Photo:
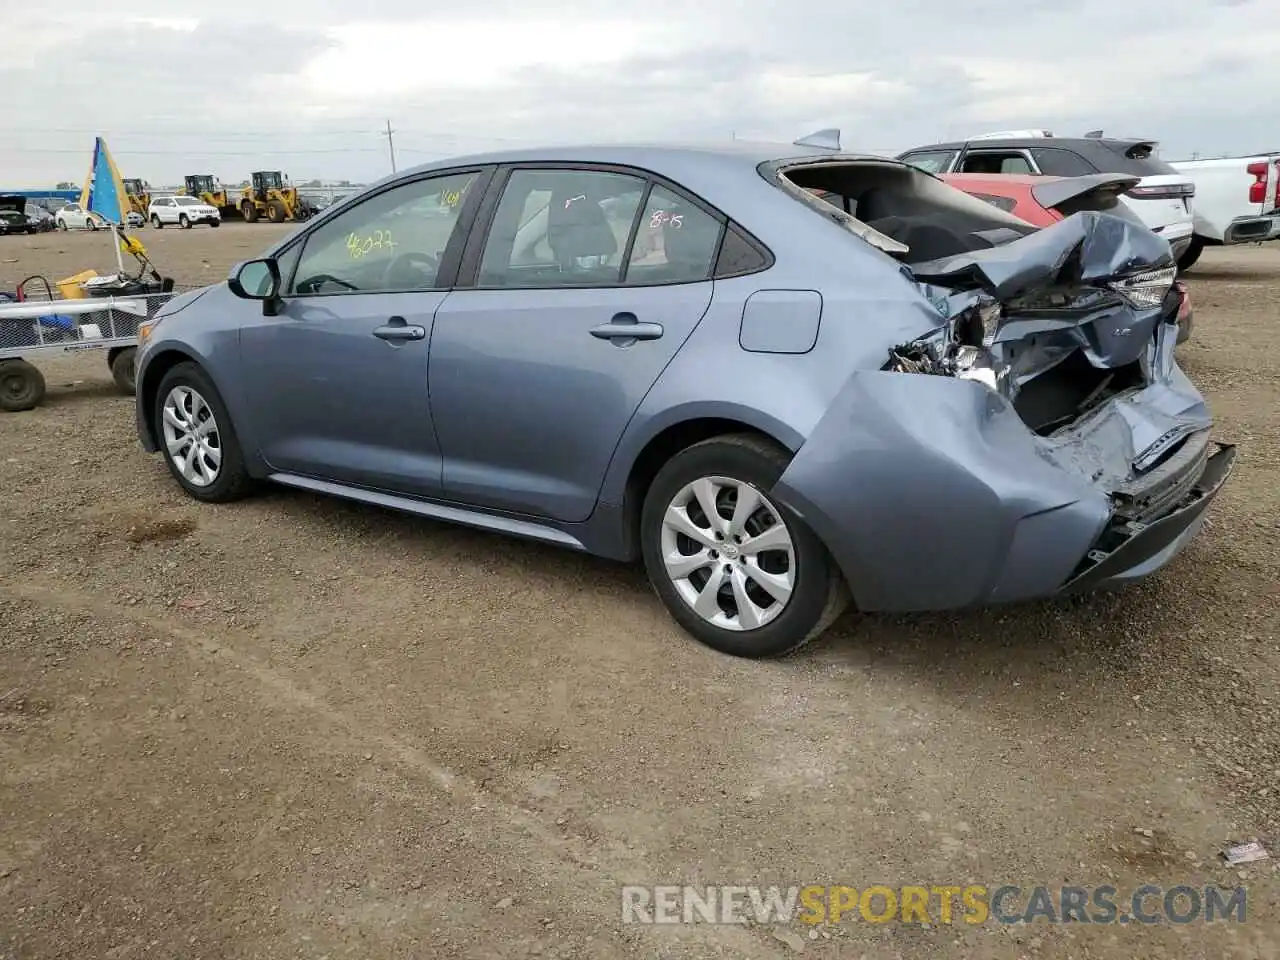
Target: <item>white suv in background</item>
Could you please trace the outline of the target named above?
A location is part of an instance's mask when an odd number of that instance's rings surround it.
[[[1157,142],[1148,140],[1105,138],[1099,133],[1079,138],[1059,138],[1044,130],[1017,130],[974,137],[969,140],[918,147],[899,155],[899,159],[937,175],[948,173],[1039,175],[1071,177],[1103,173],[1123,173],[1143,179],[1120,198],[1151,229],[1169,242],[1174,256],[1181,259],[1188,250],[1194,233],[1193,200],[1196,188],[1191,177],[1155,156]]]
[[[196,197],[181,195],[153,198],[148,207],[148,220],[153,227],[160,229],[167,224],[175,224],[188,229],[198,223],[205,223],[212,227],[219,227],[222,219],[219,210]]]

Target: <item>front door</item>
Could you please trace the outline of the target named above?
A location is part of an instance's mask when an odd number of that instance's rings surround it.
[[[261,454],[273,470],[416,496],[439,495],[442,463],[433,427],[427,377],[429,347],[435,313],[447,294],[440,266],[459,226],[462,196],[478,174],[471,172],[418,179],[381,192],[313,230],[282,262],[286,293],[278,316],[263,316],[242,328],[240,345],[247,400],[255,410]]]
[[[595,170],[515,169],[507,180],[480,258],[475,289],[455,289],[437,311],[430,360],[431,400],[444,463],[444,489],[449,499],[473,505],[572,522],[589,518],[617,442],[644,396],[707,311],[712,295],[711,271],[721,230],[721,221],[684,197],[635,175]]]

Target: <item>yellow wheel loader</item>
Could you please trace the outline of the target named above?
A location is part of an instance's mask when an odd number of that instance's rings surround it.
[[[130,210],[139,214],[145,220],[148,215],[148,209],[151,201],[150,186],[146,181],[134,178],[122,178]]]
[[[300,196],[296,190],[279,171],[259,171],[251,174],[251,184],[242,189],[239,205],[241,214],[249,223],[264,217],[274,223],[306,220],[316,212],[312,204]]]
[[[241,217],[241,210],[234,198],[215,176],[208,174],[184,176],[184,193],[200,199],[205,203],[218,209],[223,219],[237,219]]]

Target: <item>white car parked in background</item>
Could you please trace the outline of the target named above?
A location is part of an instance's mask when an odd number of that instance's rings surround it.
[[[220,226],[221,216],[218,210],[195,197],[183,195],[157,197],[150,202],[148,209],[148,219],[152,226],[159,229],[168,224],[175,224],[188,229],[198,223],[205,223],[212,227]]]
[[[85,211],[76,204],[68,204],[57,211],[55,215],[55,223],[58,228],[65,231],[72,228],[81,229],[97,230],[108,226],[107,221],[98,214]]]

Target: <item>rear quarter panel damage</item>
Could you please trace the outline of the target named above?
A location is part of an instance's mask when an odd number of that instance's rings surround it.
[[[858,608],[868,611],[913,611],[947,609],[1047,595],[1064,583],[1104,527],[1110,513],[1106,498],[1081,478],[1068,474],[1047,459],[1037,439],[1027,431],[1010,404],[980,384],[941,377],[915,376],[877,371],[854,374],[811,433],[776,486],[774,494],[809,523],[826,544],[849,581]]]

